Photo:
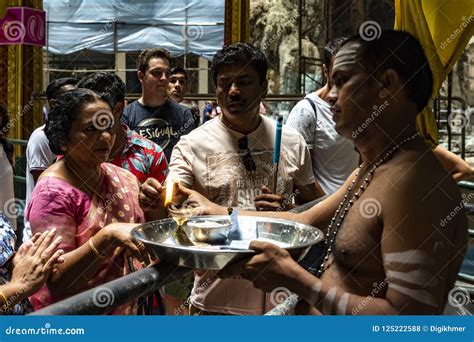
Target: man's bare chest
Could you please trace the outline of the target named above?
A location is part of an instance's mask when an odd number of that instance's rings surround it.
[[[350,208],[345,216],[337,235],[333,251],[334,260],[340,267],[345,268],[354,272],[373,272],[377,270],[383,270],[381,253],[382,223],[381,215],[382,213],[382,206],[379,197],[375,191],[367,189],[362,195]]]

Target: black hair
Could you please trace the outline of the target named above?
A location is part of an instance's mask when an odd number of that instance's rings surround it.
[[[242,64],[246,66],[252,66],[257,71],[261,85],[267,79],[268,63],[266,56],[264,55],[262,51],[250,44],[240,42],[235,44],[225,46],[217,52],[212,61],[211,68],[211,73],[215,84],[217,85],[217,77],[219,72],[222,67],[238,64]]]
[[[66,85],[76,85],[79,81],[75,78],[69,77],[67,78],[61,78],[51,81],[47,87],[46,92],[46,96],[48,101],[55,100],[61,96],[63,92],[61,91],[61,87],[65,86]]]
[[[179,67],[176,67],[172,68],[170,72],[170,76],[171,76],[178,73],[183,73],[185,76],[186,81],[188,78],[187,73],[184,68],[177,66]]]
[[[101,96],[106,99],[113,109],[118,102],[123,102],[125,98],[126,88],[124,83],[119,76],[112,72],[99,71],[88,75],[81,79],[78,84],[77,83],[78,88],[85,88],[93,91]]]
[[[323,51],[322,60],[323,64],[325,64],[327,68],[330,68],[331,62],[332,64],[332,59],[334,56],[339,50],[342,45],[347,41],[347,37],[337,37],[328,42],[326,46],[324,47]]]
[[[49,113],[45,129],[45,134],[48,139],[50,148],[54,154],[61,154],[65,153],[60,148],[66,145],[69,139],[71,127],[74,121],[79,118],[81,111],[84,105],[98,101],[102,101],[108,103],[107,99],[90,90],[82,88],[78,88],[67,92],[61,95],[57,100],[57,104]]]
[[[387,30],[381,30],[380,35],[377,39],[370,40],[359,34],[350,37],[343,45],[354,42],[360,44],[359,55],[360,59],[365,67],[371,72],[382,72],[389,68],[395,70],[404,83],[404,89],[408,98],[416,104],[418,113],[426,107],[431,96],[433,88],[433,75],[424,51],[419,41],[409,33],[403,31]]]

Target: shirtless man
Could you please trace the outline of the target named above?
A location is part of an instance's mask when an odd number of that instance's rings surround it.
[[[452,179],[416,132],[415,115],[426,106],[432,87],[432,74],[420,44],[410,35],[401,31],[384,30],[378,40],[366,41],[360,36],[351,37],[336,55],[332,72],[337,100],[332,107],[337,132],[353,142],[362,156],[362,166],[353,172],[341,189],[317,205],[302,213],[238,212],[241,214],[283,218],[309,224],[326,230],[327,260],[320,269],[321,274],[319,278],[300,267],[286,251],[272,244],[255,241],[250,246],[260,254],[230,266],[220,272],[219,276],[225,278],[239,275],[253,282],[254,286],[268,292],[283,286],[302,298],[297,312],[317,314],[441,314],[460,267],[467,242],[467,218],[463,212],[460,192]],[[226,214],[226,209],[212,203],[193,191],[179,187],[188,198],[188,203],[198,206],[207,214]],[[385,101],[389,103],[380,114],[373,115],[374,106],[380,107]]]

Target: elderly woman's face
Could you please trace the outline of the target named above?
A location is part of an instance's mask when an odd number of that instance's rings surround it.
[[[73,158],[77,162],[82,162],[94,165],[98,165],[107,161],[115,139],[113,114],[108,104],[100,100],[84,105],[80,112],[79,117],[72,123],[71,130],[69,134],[69,140],[66,146],[66,153],[69,158]]]

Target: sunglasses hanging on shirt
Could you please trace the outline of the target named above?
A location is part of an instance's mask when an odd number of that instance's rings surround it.
[[[256,171],[256,166],[255,162],[252,157],[251,152],[248,146],[248,140],[247,136],[244,136],[244,137],[238,140],[238,146],[240,150],[247,151],[247,152],[242,158],[242,160],[247,171],[251,172],[252,171]]]

